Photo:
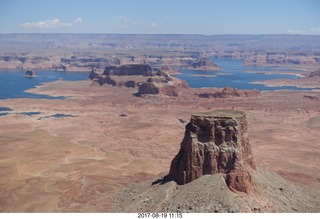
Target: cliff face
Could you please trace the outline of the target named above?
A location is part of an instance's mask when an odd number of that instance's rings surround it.
[[[230,190],[248,193],[253,190],[253,187],[250,174],[247,170],[251,168],[255,169],[255,164],[253,160],[251,148],[247,134],[247,123],[245,113],[233,110],[219,110],[209,113],[192,115],[191,120],[186,126],[185,135],[178,153],[172,161],[169,174],[169,178],[173,179],[180,185],[188,183],[204,175],[209,174],[223,173],[227,184]]]
[[[153,71],[153,70],[150,65],[144,64],[127,64],[129,65],[116,66],[112,66],[106,67],[104,72],[103,74],[108,76],[113,75],[121,76],[126,75],[130,76],[137,75],[141,75],[147,77],[156,75],[157,72]]]
[[[117,86],[136,87],[138,84],[146,81],[146,77],[162,77],[167,81],[171,80],[171,79],[170,75],[169,75],[163,71],[158,69],[153,69],[150,65],[144,64],[127,64],[129,65],[115,66],[110,66],[106,67],[102,75],[100,75],[104,78],[105,78],[103,83],[109,84],[115,86]],[[99,75],[98,78],[100,77]]]
[[[273,52],[271,53],[263,52],[260,54],[252,54],[248,56],[245,57],[243,65],[318,65],[319,61],[318,57],[312,56],[310,56],[306,54],[289,54],[281,52],[282,53]]]
[[[188,84],[184,81],[177,78],[172,77],[166,72],[164,70],[152,68],[150,65],[144,64],[129,64],[131,65],[114,66],[110,66],[106,67],[103,73],[99,73],[97,69],[93,69],[89,75],[89,79],[91,79],[93,85],[100,85],[108,84],[114,86],[134,87],[138,87],[138,91],[135,96],[142,96],[146,94],[163,94],[169,96],[178,96],[181,89],[188,88]]]

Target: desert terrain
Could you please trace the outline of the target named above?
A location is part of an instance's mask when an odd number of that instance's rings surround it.
[[[89,79],[85,81],[59,81],[43,84],[26,92],[56,96],[66,96],[66,99],[35,99],[21,98],[0,100],[0,106],[12,109],[8,114],[0,116],[0,212],[147,212],[151,211],[172,212],[320,212],[320,166],[320,110],[319,76],[311,76],[319,67],[319,37],[309,36],[245,35],[241,36],[161,35],[102,35],[16,34],[10,35],[2,34],[1,39],[0,68],[5,69],[48,69],[60,71],[72,71],[99,72],[95,76],[104,80],[109,77],[114,80],[130,76],[102,75],[107,66],[146,64],[177,74],[175,67],[204,70],[219,69],[208,57],[241,58],[246,65],[275,66],[304,70],[301,79],[257,82],[273,86],[290,85],[309,88],[309,90],[287,90],[252,92],[225,89],[226,93],[216,88],[188,88],[175,79],[148,79],[146,93],[139,95],[141,87],[113,86],[107,83],[98,84]],[[257,170],[252,172],[255,192],[247,194],[235,193],[229,190],[221,174],[207,175],[184,185],[178,185],[173,181],[161,184],[161,179],[168,174],[172,160],[178,152],[188,123],[192,114],[212,111],[219,109],[233,109],[242,111],[246,114],[248,125],[248,134]],[[160,86],[159,91],[150,95],[149,84]],[[307,42],[311,43],[306,50],[302,46]],[[174,83],[180,87],[176,90],[171,90]],[[39,114],[23,115],[27,112],[35,112]],[[279,47],[279,39],[284,43]],[[168,76],[161,73],[161,77]]]
[[[46,84],[29,92],[69,96],[70,98],[63,100],[29,99],[16,99],[2,100],[0,105],[12,108],[14,112],[42,112],[32,116],[13,114],[0,117],[1,121],[1,212],[103,212],[122,211],[120,204],[115,197],[116,192],[123,187],[147,180],[154,180],[168,173],[171,161],[177,152],[184,133],[184,127],[193,112],[206,112],[215,109],[239,109],[246,113],[249,126],[249,136],[255,161],[258,167],[273,171],[289,182],[310,189],[319,201],[318,191],[320,184],[319,155],[319,101],[303,97],[307,95],[320,96],[319,92],[283,91],[266,91],[257,97],[244,98],[214,99],[200,98],[194,94],[195,89],[187,89],[180,97],[171,97],[160,95],[151,95],[144,97],[135,97],[136,88],[130,88],[106,86],[102,87],[90,86],[91,81],[73,82],[60,81]],[[73,116],[57,118],[49,117],[58,113]],[[315,207],[311,210],[319,212],[319,208]],[[138,209],[131,209],[134,213]]]

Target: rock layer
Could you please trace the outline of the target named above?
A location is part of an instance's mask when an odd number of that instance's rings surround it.
[[[247,125],[246,116],[243,112],[234,110],[219,110],[209,113],[195,114],[191,116],[191,120],[186,126],[185,135],[178,153],[172,161],[170,169],[169,177],[181,185],[188,183],[202,176],[203,175],[221,173],[225,174],[226,182],[230,190],[248,193],[253,190],[251,177],[248,171],[251,168],[255,169],[255,164],[253,159],[252,152],[247,133]]]
[[[213,92],[207,92],[199,93],[198,96],[202,98],[223,98],[242,97],[251,97],[258,96],[262,93],[260,91],[256,89],[248,90],[241,90],[237,88],[224,87],[221,91]]]
[[[133,88],[138,87],[138,92],[134,95],[141,96],[151,94],[163,94],[169,96],[178,96],[180,91],[184,89],[188,88],[188,84],[184,81],[174,77],[172,77],[165,71],[157,68],[153,68],[149,65],[145,64],[133,64],[129,65],[115,66],[110,66],[106,67],[103,73],[98,71],[97,69],[92,69],[92,70],[88,77],[92,80],[92,85],[101,85],[108,84],[113,86],[124,87],[129,87]]]

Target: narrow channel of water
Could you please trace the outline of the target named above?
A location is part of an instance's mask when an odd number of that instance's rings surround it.
[[[227,86],[242,89],[274,90],[282,90],[286,89],[297,90],[311,90],[304,88],[300,88],[292,86],[270,87],[260,84],[251,84],[251,82],[258,81],[278,79],[282,78],[285,79],[296,79],[300,77],[292,74],[265,74],[265,72],[288,72],[297,73],[301,71],[293,69],[285,69],[274,67],[246,66],[242,65],[243,61],[239,59],[219,59],[213,58],[212,61],[218,65],[222,69],[217,71],[206,71],[192,70],[178,69],[182,73],[176,76],[188,83],[190,87],[196,88],[207,87],[213,87],[222,88]]]

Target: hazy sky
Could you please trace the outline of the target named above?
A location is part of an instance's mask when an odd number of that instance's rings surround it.
[[[64,33],[115,33],[178,34],[320,34],[320,0],[156,0],[33,0],[0,0],[0,33],[18,33],[25,32],[30,33],[34,32],[49,33],[55,32]]]

